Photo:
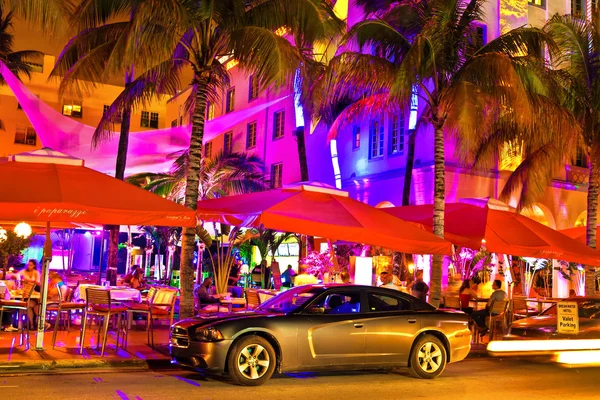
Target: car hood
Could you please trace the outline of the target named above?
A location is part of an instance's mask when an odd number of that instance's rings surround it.
[[[277,316],[282,314],[263,311],[247,311],[243,312],[237,312],[225,313],[219,312],[203,314],[190,318],[179,321],[174,325],[184,328],[194,327],[199,326],[219,323],[252,318]]]

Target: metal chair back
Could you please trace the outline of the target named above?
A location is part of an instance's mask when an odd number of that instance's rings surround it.
[[[249,289],[247,289],[245,295],[246,293],[246,304],[248,309],[255,308],[259,306],[261,302],[259,294],[257,290]]]
[[[90,287],[86,287],[86,308],[90,308],[94,306],[107,306],[108,311],[110,311],[111,303],[111,298],[110,291],[105,289],[96,288]]]
[[[36,283],[34,282],[28,282],[23,285],[23,299],[25,300],[29,300],[31,297],[33,293],[36,286]]]

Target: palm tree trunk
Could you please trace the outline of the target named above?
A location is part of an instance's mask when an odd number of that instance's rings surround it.
[[[124,180],[125,171],[126,167],[128,146],[131,114],[131,109],[128,109],[123,112],[119,138],[115,172],[115,179]],[[111,225],[109,228],[110,231],[109,236],[108,263],[108,268],[114,269],[116,271],[117,267],[118,253],[118,240],[120,228],[119,225]]]
[[[434,202],[433,225],[433,233],[440,238],[444,238],[445,178],[444,133],[442,124],[436,124],[434,138]],[[440,255],[434,255],[432,260],[429,302],[436,307],[439,306],[442,288],[442,261],[443,257]]]
[[[192,118],[192,129],[189,149],[188,168],[186,179],[185,201],[183,205],[196,211],[199,193],[200,168],[201,164],[208,89],[209,71],[204,71],[202,75],[196,76],[196,83],[197,87],[194,112]],[[196,229],[187,227],[183,229],[182,240],[182,246],[180,276],[181,299],[180,304],[180,318],[187,318],[193,316],[194,312],[194,253]]]
[[[416,142],[416,130],[409,130],[407,150],[407,157],[405,173],[404,177],[404,181],[402,201],[402,206],[408,206],[410,203],[410,198],[412,182],[412,174],[414,167],[414,162]]]
[[[300,165],[301,181],[305,182],[309,181],[309,176],[307,159],[305,137],[305,127],[298,127],[296,131],[296,135],[298,152],[299,161]]]
[[[587,246],[596,249],[596,235],[598,211],[598,198],[600,186],[600,169],[593,157],[590,166],[589,181],[587,199],[587,209],[586,242]],[[590,296],[594,295],[596,291],[596,266],[586,266],[585,273],[585,295]],[[594,151],[592,154],[596,154]]]

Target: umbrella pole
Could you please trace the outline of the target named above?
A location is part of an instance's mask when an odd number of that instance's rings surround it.
[[[38,325],[36,341],[36,350],[43,350],[45,320],[47,301],[48,289],[49,267],[52,256],[52,244],[50,234],[50,222],[47,222],[46,227],[46,235],[44,247],[44,252],[42,272],[42,277],[40,299],[41,300],[40,305],[38,319]]]

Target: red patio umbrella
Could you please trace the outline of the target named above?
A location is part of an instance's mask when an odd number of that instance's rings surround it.
[[[11,221],[46,222],[46,242],[44,259],[39,329],[36,346],[40,350],[43,345],[43,333],[47,294],[48,261],[51,256],[50,228],[52,223],[82,223],[106,225],[142,225],[185,226],[192,227],[196,225],[196,219],[194,211],[136,187],[130,184],[85,167],[83,161],[46,148],[9,157],[8,162],[0,162],[0,220]]]
[[[520,256],[557,259],[591,265],[600,265],[600,253],[561,233],[515,212],[505,205],[501,206],[497,202],[489,201],[481,202],[465,200],[465,202],[447,203],[445,210],[445,238],[455,244],[473,249],[479,249],[484,243],[487,250],[492,252]],[[433,205],[411,206],[386,208],[383,211],[397,217],[422,224],[431,229],[432,225]]]
[[[435,236],[417,225],[392,217],[380,210],[350,198],[347,192],[328,188],[309,185],[300,185],[293,187],[288,187],[262,192],[226,197],[198,202],[197,217],[206,221],[219,222],[237,226],[250,227],[263,227],[280,231],[293,232],[332,239],[380,246],[399,251],[420,254],[450,254],[451,248],[450,243]]]
[[[567,228],[569,229],[560,230],[559,232],[583,244],[586,244],[586,226],[577,226],[579,227]],[[600,226],[596,226],[596,234],[598,235],[599,230]]]

